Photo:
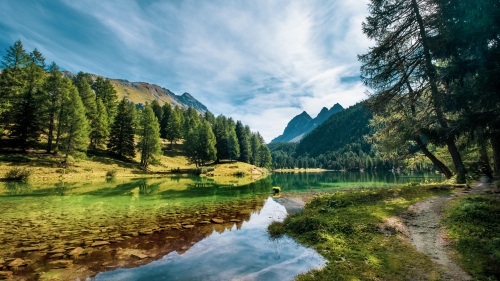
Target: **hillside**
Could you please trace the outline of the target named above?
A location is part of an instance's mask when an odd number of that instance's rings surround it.
[[[121,99],[124,97],[128,100],[137,104],[143,104],[146,102],[150,103],[154,100],[156,100],[162,105],[167,102],[173,105],[173,106],[178,105],[185,108],[192,107],[202,114],[208,111],[207,107],[193,97],[188,92],[181,95],[177,95],[167,89],[154,84],[150,84],[145,82],[132,82],[122,79],[113,79],[107,78],[111,83],[117,92],[118,98]],[[63,71],[63,74],[71,78],[76,77],[76,74],[68,71]],[[94,79],[99,76],[95,74],[90,74]]]
[[[287,125],[282,135],[279,136],[272,140],[271,143],[287,142],[291,142],[296,143],[300,141],[309,133],[313,130],[320,125],[332,115],[339,112],[343,110],[343,107],[337,103],[332,108],[328,109],[324,106],[316,118],[313,118],[305,111],[298,115],[293,118]]]

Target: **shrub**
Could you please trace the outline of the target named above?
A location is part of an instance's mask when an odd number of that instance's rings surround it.
[[[114,169],[112,170],[107,171],[106,176],[106,178],[114,178],[116,175],[117,171]]]
[[[29,179],[30,176],[32,175],[33,171],[32,169],[24,168],[14,167],[6,173],[5,178],[9,180],[21,180],[25,181]]]

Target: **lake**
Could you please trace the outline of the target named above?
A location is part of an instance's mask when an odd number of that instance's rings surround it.
[[[355,187],[383,187],[410,182],[439,181],[445,179],[433,173],[423,174],[325,172],[321,173],[275,173],[264,179],[242,186],[236,184],[219,184],[209,178],[189,177],[179,177],[71,183],[32,183],[0,182],[0,264],[8,265],[15,262],[16,275],[32,278],[43,278],[111,280],[292,280],[298,274],[323,266],[325,262],[321,256],[311,249],[298,244],[287,236],[272,240],[267,233],[267,226],[274,220],[282,220],[287,214],[287,209],[271,196],[272,186],[280,186],[283,193],[297,193],[326,192]]]

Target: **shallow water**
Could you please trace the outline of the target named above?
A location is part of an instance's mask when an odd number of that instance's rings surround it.
[[[181,255],[174,251],[159,260],[137,268],[117,270],[98,274],[93,280],[291,280],[297,275],[313,268],[320,268],[325,264],[325,260],[316,252],[297,243],[289,237],[271,239],[267,232],[267,226],[273,221],[281,221],[287,216],[286,211],[284,207],[275,202],[269,197],[260,211],[251,214],[249,221],[243,223],[239,230],[235,227],[228,229],[221,233],[214,232],[208,237],[197,243]]]
[[[274,240],[270,239],[266,229],[270,221],[283,219],[286,215],[285,208],[269,198],[273,186],[280,186],[283,192],[331,191],[355,187],[382,187],[414,181],[442,181],[443,177],[434,174],[358,173],[329,172],[325,173],[302,173],[274,174],[266,178],[244,186],[232,184],[221,185],[208,178],[185,177],[68,183],[37,183],[27,184],[11,182],[0,182],[0,259],[5,270],[8,263],[15,258],[24,259],[25,265],[15,269],[15,275],[38,279],[58,278],[64,280],[95,278],[99,280],[231,280],[291,280],[296,275],[322,265],[323,261],[320,255],[286,237]],[[69,268],[56,268],[50,263],[62,259],[70,262]],[[72,250],[78,247],[84,250],[78,255],[71,255]],[[99,247],[96,243],[105,243]]]

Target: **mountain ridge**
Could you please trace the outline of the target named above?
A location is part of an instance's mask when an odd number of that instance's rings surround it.
[[[190,94],[186,92],[181,95],[177,95],[168,89],[157,85],[146,82],[132,82],[125,79],[106,78],[106,77],[95,74],[90,74],[93,79],[101,77],[109,80],[117,92],[118,98],[121,99],[124,97],[128,100],[137,104],[143,104],[146,102],[150,103],[154,100],[158,101],[160,105],[168,102],[173,106],[178,105],[185,108],[192,107],[200,113],[204,113],[209,111],[207,107],[200,102]],[[63,75],[73,78],[77,75],[69,71],[62,71]]]
[[[335,103],[329,110],[324,106],[315,118],[313,118],[305,111],[291,119],[285,128],[283,134],[273,139],[270,143],[287,142],[299,142],[308,134],[334,114],[344,110],[344,109],[339,103]]]

